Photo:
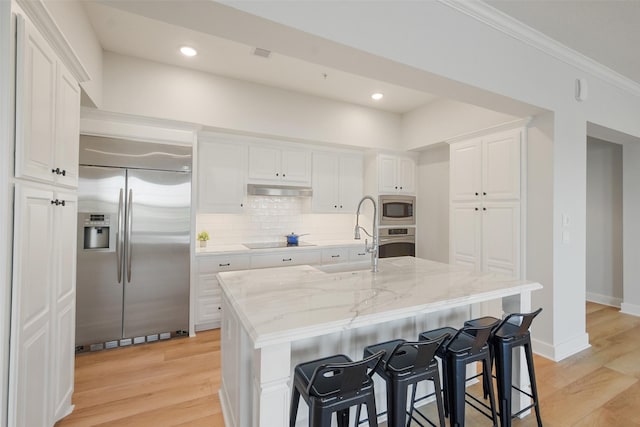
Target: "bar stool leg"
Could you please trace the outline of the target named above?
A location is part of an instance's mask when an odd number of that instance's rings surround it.
[[[434,386],[434,390],[436,395],[436,401],[439,419],[440,427],[445,427],[444,410],[443,398],[442,393],[442,389],[440,383],[439,376],[436,375],[433,379]],[[413,401],[415,397],[415,391],[417,384],[414,387],[414,395],[412,399],[412,411],[413,409]]]
[[[451,361],[452,367],[450,380],[449,384],[453,386],[450,398],[451,405],[450,410],[450,425],[453,427],[457,427],[464,426],[465,420],[465,401],[466,369],[466,363],[459,361]]]
[[[388,418],[390,427],[400,427],[404,426],[406,419],[407,388],[404,387],[398,384],[394,381],[389,381],[387,385],[387,390],[392,392],[387,394],[387,399],[391,398],[392,403],[388,408]]]
[[[300,394],[296,387],[294,385],[291,399],[290,414],[290,424],[289,422],[290,427],[295,427],[297,415],[298,408],[299,404]]]
[[[534,407],[535,409],[538,427],[542,427],[542,423],[540,411],[537,387],[534,367],[532,351],[530,343],[525,343],[524,346],[525,354],[527,361],[530,383],[533,397],[535,405]]]
[[[495,347],[496,374],[498,387],[498,396],[500,412],[500,423],[502,427],[511,427],[511,415],[512,411],[511,398],[512,376],[512,367],[511,348],[503,343],[497,343]]]
[[[368,423],[370,427],[378,427],[377,416],[377,411],[375,401],[375,397],[373,394],[368,397],[366,401],[367,413]]]
[[[493,388],[489,383],[488,392],[489,397],[492,415],[493,427],[497,427],[498,423],[498,419],[496,409],[496,403]],[[488,372],[491,368],[491,360],[483,359],[483,368],[484,372]]]
[[[337,415],[338,427],[349,427],[349,410],[348,408],[344,410],[342,410],[337,412]]]

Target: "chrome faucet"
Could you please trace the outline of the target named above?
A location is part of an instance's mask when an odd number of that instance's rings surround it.
[[[354,231],[354,239],[361,240],[360,231],[361,229],[366,235],[372,238],[372,244],[370,247],[366,238],[365,241],[365,248],[366,252],[371,254],[371,258],[372,272],[378,272],[378,227],[377,204],[373,197],[367,195],[362,198],[357,206],[356,219],[356,223]],[[371,234],[363,227],[359,226],[359,218],[361,206],[365,200],[369,200],[372,202],[374,211],[373,214],[373,229]]]

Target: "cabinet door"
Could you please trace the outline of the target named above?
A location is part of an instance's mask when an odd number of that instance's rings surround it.
[[[54,280],[52,264],[53,232],[54,228],[52,200],[54,192],[35,188],[16,183],[15,206],[12,313],[11,330],[12,341],[10,358],[12,367],[9,374],[9,393],[8,424],[19,426],[49,426],[53,424],[51,412],[50,391],[52,386],[50,372],[52,357],[52,302],[54,298],[52,294]]]
[[[337,211],[339,205],[338,184],[339,180],[338,176],[339,170],[337,156],[329,153],[313,153],[313,174],[312,185],[313,189],[312,208],[314,212],[323,213],[332,213]]]
[[[363,196],[363,157],[360,155],[344,155],[340,157],[339,186],[338,190],[339,196],[338,198],[339,202],[338,207],[341,212],[355,213],[358,203]]]
[[[481,187],[481,169],[482,153],[480,140],[472,140],[458,143],[451,144],[450,149],[450,197],[451,201],[471,201],[480,199]]]
[[[280,149],[272,147],[266,147],[253,145],[249,147],[249,179],[259,181],[280,181],[281,177],[281,153]]]
[[[481,252],[482,248],[481,217],[480,207],[476,204],[460,203],[452,203],[450,209],[450,263],[469,266],[480,272],[481,266]]]
[[[516,130],[502,133],[483,139],[483,171],[482,178],[483,198],[486,200],[518,200],[520,196],[520,168],[521,146],[521,130]]]
[[[57,93],[56,97],[55,154],[52,168],[58,171],[55,175],[57,183],[73,187],[78,187],[78,175],[80,104],[80,91],[79,86],[73,77],[64,66],[58,63]]]
[[[398,192],[403,193],[411,194],[415,193],[415,163],[413,159],[407,158],[398,158],[397,164],[398,186]]]
[[[482,213],[482,271],[489,271],[506,274],[517,278],[520,274],[520,212],[519,203],[485,203]]]
[[[243,211],[246,190],[246,146],[231,144],[200,141],[198,147],[198,208],[201,213],[234,213]]]
[[[68,414],[71,408],[71,398],[74,386],[75,330],[75,310],[77,231],[77,197],[75,193],[57,192],[54,199],[65,202],[53,207],[54,239],[53,248],[55,279],[53,305],[55,312],[53,330],[53,363],[52,378],[54,406],[54,417],[56,421]]]
[[[395,156],[380,155],[378,160],[379,174],[378,178],[379,180],[379,193],[396,193],[397,181],[396,183],[397,175],[397,164]]]
[[[281,160],[281,179],[288,184],[307,186],[311,184],[311,155],[309,151],[295,150],[283,150]]]
[[[54,156],[55,132],[56,60],[53,52],[47,43],[33,27],[18,15],[17,22],[16,80],[16,152],[15,173],[16,177],[28,177],[45,181],[53,182],[55,176],[52,172],[52,168]]]

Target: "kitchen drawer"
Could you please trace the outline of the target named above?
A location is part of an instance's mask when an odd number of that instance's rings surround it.
[[[295,249],[285,252],[251,255],[251,268],[253,269],[273,267],[278,267],[296,265],[302,265],[306,264],[313,265],[321,264],[322,256],[320,250],[298,252]]]
[[[245,254],[241,255],[226,255],[204,256],[198,257],[198,273],[201,274],[215,273],[223,271],[231,271],[248,269],[250,265],[250,256]]]
[[[218,273],[214,273],[210,274],[203,274],[198,276],[198,297],[216,295],[220,296],[221,291],[220,286],[216,274]]]
[[[349,261],[349,250],[346,248],[328,248],[322,250],[322,264],[329,264],[336,263],[345,262]]]
[[[349,260],[350,262],[354,262],[365,261],[370,258],[370,254],[366,252],[366,251],[363,244],[362,246],[353,247],[349,249]]]

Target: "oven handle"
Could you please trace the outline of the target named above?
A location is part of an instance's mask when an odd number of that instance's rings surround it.
[[[387,244],[392,243],[406,243],[415,244],[415,238],[413,237],[409,237],[403,236],[401,237],[383,237],[379,238],[379,245]]]

